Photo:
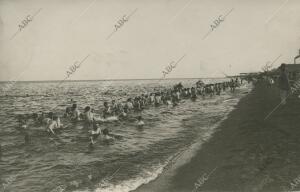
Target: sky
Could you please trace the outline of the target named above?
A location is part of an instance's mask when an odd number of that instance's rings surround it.
[[[293,58],[299,54],[300,44],[300,0],[166,0],[25,0],[0,0],[0,81],[29,81],[60,80],[65,79],[70,67],[75,63],[84,62],[67,79],[72,80],[129,79],[141,79],[162,78],[162,72],[171,62],[175,62],[183,57],[165,78],[190,78],[221,77],[247,72],[258,72],[268,62],[276,60],[274,67],[278,66],[282,63],[293,63]],[[19,32],[19,26],[26,17],[36,14],[28,24]],[[115,26],[119,20],[133,13],[121,27],[115,32]],[[221,17],[223,21],[212,29],[215,20]]]

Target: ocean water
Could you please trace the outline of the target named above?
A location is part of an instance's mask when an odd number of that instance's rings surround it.
[[[140,112],[134,112],[130,114],[127,120],[102,124],[101,128],[108,128],[111,133],[120,136],[113,141],[107,142],[98,140],[92,151],[88,148],[89,140],[89,135],[82,123],[70,123],[62,118],[62,122],[69,125],[55,137],[48,135],[43,126],[29,125],[30,144],[24,144],[24,135],[17,129],[18,125],[15,115],[50,110],[62,115],[66,106],[71,105],[71,99],[76,101],[81,112],[86,105],[92,106],[98,113],[102,107],[104,101],[110,101],[114,99],[124,101],[129,97],[151,92],[166,87],[170,87],[179,82],[188,87],[195,85],[197,79],[189,79],[187,80],[162,80],[94,81],[81,81],[65,82],[58,86],[59,82],[18,82],[10,85],[8,89],[0,94],[0,104],[1,108],[0,115],[0,143],[2,147],[2,157],[0,163],[0,190],[16,192],[44,192],[81,191],[94,192],[111,191],[124,192],[131,191],[144,184],[158,177],[169,164],[171,159],[196,142],[204,142],[215,131],[215,126],[232,110],[239,100],[250,89],[247,85],[239,88],[236,93],[224,92],[219,96],[208,97],[204,99],[198,97],[197,101],[183,100],[177,107],[168,107],[164,105],[157,107],[151,107]],[[138,128],[133,120],[137,115],[142,115],[145,123],[144,128]],[[224,79],[207,79],[203,82],[220,82]],[[8,85],[4,83],[0,83],[0,89]]]

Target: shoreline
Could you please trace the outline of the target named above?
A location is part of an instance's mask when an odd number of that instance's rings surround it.
[[[289,98],[288,103],[284,106],[282,106],[266,120],[263,120],[273,108],[280,103],[279,92],[276,87],[269,87],[262,83],[254,86],[251,92],[241,98],[236,107],[218,127],[212,137],[199,148],[197,148],[195,153],[187,150],[178,160],[171,169],[164,172],[156,179],[139,187],[135,192],[146,192],[150,191],[161,192],[166,192],[170,191],[175,192],[195,191],[212,192],[252,192],[267,191],[273,192],[286,190],[291,188],[293,180],[300,174],[300,162],[298,150],[300,146],[300,131],[299,127],[300,123],[299,113],[300,107],[300,99],[293,97]],[[293,188],[294,190],[300,187],[300,185]]]
[[[179,158],[175,158],[175,161],[171,161],[168,163],[172,165],[161,173],[158,177],[146,184],[141,185],[136,189],[132,191],[137,192],[141,192],[164,191],[169,191],[170,189],[169,188],[173,185],[171,180],[176,174],[178,169],[186,164],[190,163],[190,162],[197,153],[197,151],[201,150],[204,144],[210,140],[218,130],[218,128],[221,124],[221,123],[227,119],[230,114],[234,109],[231,110],[221,119],[219,121],[209,125],[207,126],[210,127],[209,132],[205,133],[204,132],[203,138],[198,138],[198,141],[196,141],[190,146],[182,152],[180,152]],[[243,88],[236,90],[236,94],[235,98],[232,98],[224,100],[223,102],[229,102],[232,100],[238,100],[237,104],[233,105],[235,109],[236,106],[242,98],[246,96],[245,93],[247,94],[251,91],[253,86],[251,85],[246,85],[247,89]],[[192,119],[198,117],[197,115],[192,118]],[[166,165],[167,168],[170,165]],[[178,192],[180,191],[182,190],[178,190]],[[198,125],[194,125],[197,126],[198,128]],[[174,191],[174,189],[171,190]]]

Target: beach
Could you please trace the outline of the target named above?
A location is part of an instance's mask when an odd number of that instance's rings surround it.
[[[14,0],[0,0],[0,178],[0,192],[300,192],[300,38],[298,32],[300,28],[300,1],[278,0],[247,1],[225,0],[164,0],[158,1],[136,0],[129,1],[65,0],[32,0],[28,1]]]
[[[102,192],[107,191],[126,192],[130,191],[141,192],[195,192],[199,191],[208,192],[253,192],[294,191],[298,189],[300,169],[296,167],[300,160],[298,156],[299,138],[299,98],[290,96],[286,105],[276,108],[280,102],[279,91],[275,85],[270,86],[262,81],[254,85],[245,82],[233,92],[227,90],[218,95],[199,97],[194,101],[188,99],[180,101],[179,105],[175,107],[160,106],[156,107],[150,107],[141,112],[133,112],[129,118],[134,118],[138,115],[142,115],[146,124],[142,129],[136,127],[131,120],[101,124],[102,129],[107,128],[119,138],[111,142],[97,141],[92,151],[88,150],[88,135],[82,123],[71,123],[65,130],[60,132],[54,137],[47,135],[41,125],[29,124],[29,131],[30,143],[24,145],[24,136],[16,129],[17,125],[14,116],[27,111],[29,105],[31,111],[43,110],[48,111],[54,105],[59,105],[55,110],[61,115],[66,107],[71,102],[63,98],[66,91],[77,101],[81,111],[87,102],[92,106],[100,106],[103,101],[118,97],[124,100],[128,95],[132,95],[158,88],[160,84],[152,80],[145,81],[112,81],[104,88],[105,83],[100,81],[88,82],[68,82],[62,85],[61,92],[55,95],[49,94],[49,89],[55,86],[55,82],[36,83],[38,82],[17,83],[15,89],[11,90],[11,96],[4,96],[0,98],[4,109],[1,113],[3,129],[0,136],[2,145],[2,157],[0,163],[2,184],[7,191],[33,192],[46,191],[71,191]],[[183,84],[187,86],[194,84],[197,80],[182,80]],[[163,86],[169,87],[177,81],[162,81]],[[223,80],[212,79],[206,82],[217,82]],[[38,87],[45,87],[38,92],[34,92]],[[9,107],[12,101],[15,108]],[[88,91],[91,97],[85,97]],[[103,97],[96,97],[100,92]],[[67,123],[65,118],[63,124]]]
[[[299,190],[298,182],[297,178],[300,173],[299,163],[300,163],[299,155],[300,140],[299,119],[300,99],[294,96],[290,96],[286,105],[278,107],[265,121],[265,117],[280,103],[279,92],[274,85],[271,87],[261,82],[256,85],[251,92],[241,99],[235,108],[221,124],[217,128],[215,132],[210,139],[194,150],[186,151],[176,162],[171,168],[162,174],[155,180],[147,184],[140,187],[136,192],[165,191],[179,192],[192,191],[215,192],[256,192],[260,191],[265,192],[285,191],[289,190],[294,191]]]

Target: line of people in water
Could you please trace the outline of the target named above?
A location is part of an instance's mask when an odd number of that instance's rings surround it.
[[[238,78],[223,82],[210,84],[204,84],[201,80],[197,82],[195,87],[186,88],[180,83],[176,84],[173,88],[163,90],[148,94],[142,94],[133,98],[129,98],[124,102],[118,102],[114,99],[109,103],[105,101],[101,111],[97,113],[94,109],[87,105],[81,113],[76,103],[74,103],[66,108],[64,115],[60,117],[58,115],[52,112],[47,113],[41,112],[28,115],[19,115],[17,118],[22,130],[26,130],[28,125],[28,120],[31,119],[36,123],[45,127],[48,132],[54,135],[57,130],[68,127],[68,125],[62,125],[60,118],[70,120],[70,122],[84,122],[84,126],[89,128],[90,132],[90,143],[93,145],[100,134],[105,139],[113,139],[113,135],[110,134],[108,129],[101,130],[100,124],[104,122],[115,121],[128,118],[127,116],[132,112],[138,112],[153,106],[167,105],[170,106],[177,106],[181,99],[190,99],[194,101],[200,96],[204,99],[208,96],[211,97],[214,95],[220,95],[222,91],[226,91],[229,87],[231,92],[234,92],[236,87],[240,85]],[[142,128],[144,124],[142,116],[138,116],[136,119],[136,125]],[[25,142],[29,142],[29,134],[25,131]]]

